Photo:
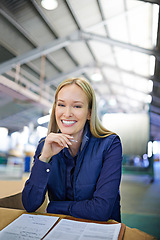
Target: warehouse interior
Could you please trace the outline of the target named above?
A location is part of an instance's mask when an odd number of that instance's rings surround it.
[[[0,176],[1,187],[7,181],[20,181],[28,176],[36,146],[41,137],[46,136],[48,123],[56,88],[62,80],[71,77],[84,77],[90,82],[96,92],[98,115],[105,127],[118,133],[122,140],[123,148],[123,171],[121,188],[122,204],[122,220],[125,224],[158,237],[160,237],[160,128],[160,0],[152,0],[56,0],[52,9],[45,9],[40,0],[0,0],[0,140],[1,144],[0,151]]]

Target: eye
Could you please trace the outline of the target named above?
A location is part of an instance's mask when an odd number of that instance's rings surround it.
[[[76,105],[73,107],[78,108],[82,108],[82,106],[80,105]]]
[[[65,105],[61,103],[58,103],[57,106],[61,107],[65,107]]]

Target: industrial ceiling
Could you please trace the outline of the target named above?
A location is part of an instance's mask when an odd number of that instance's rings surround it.
[[[55,89],[61,81],[69,77],[83,76],[89,80],[95,90],[98,104],[98,112],[100,119],[104,113],[149,113],[151,126],[151,134],[150,138],[153,140],[160,140],[160,14],[159,10],[160,0],[117,0],[58,0],[58,7],[53,10],[47,10],[42,7],[40,0],[0,0],[0,100],[0,126],[8,128],[10,133],[16,131],[21,131],[24,126],[32,122],[35,127],[38,125],[37,120],[40,116],[46,115],[51,107],[54,97]],[[95,75],[99,75],[99,79],[94,79]]]

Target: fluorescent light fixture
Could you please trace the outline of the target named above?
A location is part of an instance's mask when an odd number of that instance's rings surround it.
[[[111,98],[110,100],[109,98],[108,104],[111,106],[116,106],[117,104],[117,102],[115,98]]]
[[[91,75],[91,79],[96,82],[103,80],[102,79],[102,75],[99,73],[97,72]]]
[[[148,157],[151,157],[152,156],[153,146],[152,141],[149,141],[148,144]]]
[[[151,55],[150,58],[150,74],[151,76],[154,75],[155,65],[155,56]]]
[[[46,9],[47,10],[53,10],[57,8],[58,7],[58,3],[57,0],[42,0],[41,3],[42,7]]]
[[[151,95],[147,95],[146,98],[146,103],[149,103],[149,105],[152,101],[152,96]]]
[[[41,124],[39,125],[49,122],[50,118],[50,114],[49,114],[47,115],[46,115],[42,117],[41,117],[37,120],[38,124]]]
[[[153,5],[152,9],[153,11],[152,15],[153,13],[152,22],[152,42],[154,46],[156,46],[157,38],[158,25],[158,21],[159,17],[158,19],[159,13],[159,5],[157,4],[151,4]]]
[[[151,92],[152,92],[153,88],[153,82],[154,81],[150,80],[148,82],[148,91]]]
[[[4,137],[6,137],[8,134],[8,129],[4,127],[0,127],[0,135]]]
[[[153,153],[154,155],[159,153],[159,151],[157,150],[159,150],[158,146],[159,148],[158,144],[159,145],[157,141],[154,141],[153,144]]]

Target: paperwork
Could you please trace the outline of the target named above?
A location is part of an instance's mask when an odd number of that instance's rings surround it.
[[[42,239],[47,240],[118,240],[119,235],[121,228],[121,223],[111,224],[104,224],[100,223],[84,222],[76,220],[62,219],[57,223],[59,217],[42,215],[23,214],[2,230],[0,232],[0,240],[38,240]]]
[[[39,240],[46,234],[59,218],[60,217],[48,216],[42,215],[22,214],[22,215],[6,227],[2,230],[0,232],[0,240],[25,240]]]
[[[44,239],[45,240],[117,240],[121,228],[121,224],[101,224],[84,222],[76,221],[72,220],[62,219],[48,234]]]

